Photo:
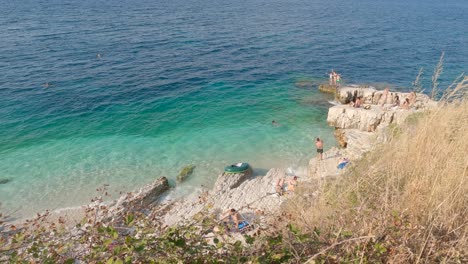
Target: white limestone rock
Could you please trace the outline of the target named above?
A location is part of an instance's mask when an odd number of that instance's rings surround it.
[[[365,103],[370,103],[372,99],[374,94],[374,93],[378,91],[373,87],[368,86],[348,85],[350,86],[340,87],[338,90],[336,95],[336,99],[343,104],[347,104],[352,100],[353,96],[357,97],[362,96],[363,99]]]
[[[340,105],[338,106],[334,106],[330,108],[328,113],[327,120],[328,124],[336,128],[349,129],[358,129],[364,131],[372,131],[379,125],[383,122],[391,123],[392,119],[392,114],[389,114],[378,107],[374,107],[368,110],[361,108],[356,108],[346,105]]]
[[[353,159],[357,159],[361,158],[363,154],[371,150],[376,146],[377,140],[379,133],[369,132],[362,131],[357,129],[348,129],[344,131],[344,136],[347,143],[346,153],[349,158]]]
[[[250,169],[244,173],[224,173],[218,177],[218,178],[214,186],[214,190],[219,192],[223,192],[228,191],[239,186],[241,183],[251,176],[252,172],[252,170]]]
[[[285,200],[285,196],[278,196],[275,191],[275,186],[278,179],[286,176],[285,171],[281,169],[272,169],[264,176],[253,176],[249,175],[245,176],[237,174],[226,174],[220,175],[213,189],[209,194],[207,199],[203,201],[189,200],[182,201],[173,206],[164,219],[166,225],[173,225],[181,222],[184,220],[189,220],[196,214],[202,210],[209,210],[219,214],[231,208],[238,209],[250,222],[254,216],[255,209],[268,212],[274,212],[280,209],[280,204]]]

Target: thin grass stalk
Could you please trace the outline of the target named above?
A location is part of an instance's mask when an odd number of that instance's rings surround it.
[[[432,77],[432,88],[431,97],[434,101],[435,100],[438,94],[438,84],[439,84],[438,80],[443,70],[443,66],[444,52],[442,52],[438,63],[434,71],[434,73]]]

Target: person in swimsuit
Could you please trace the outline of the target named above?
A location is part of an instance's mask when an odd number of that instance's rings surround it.
[[[323,158],[323,145],[324,145],[323,141],[319,138],[317,137],[315,144],[317,149],[318,156],[320,159],[321,161]]]
[[[401,106],[402,109],[409,110],[410,108],[410,100],[407,98],[406,98]]]
[[[344,157],[339,160],[339,164],[337,165],[337,169],[344,169],[344,168],[349,162],[350,161],[346,158]]]
[[[395,96],[393,107],[394,106],[395,107],[400,106],[400,100],[398,95]]]
[[[362,97],[359,96],[359,98],[358,96],[353,106],[356,108],[360,108],[362,104]]]
[[[414,105],[416,102],[416,97],[417,97],[415,92],[413,91],[412,91],[409,96],[408,98],[409,100],[409,105],[410,107]]]
[[[293,176],[293,178],[288,181],[288,191],[292,192],[295,191],[295,187],[296,187],[298,183],[297,179],[299,178],[297,176]]]
[[[285,180],[283,176],[282,178],[278,179],[277,184],[276,182],[275,190],[278,194],[278,195],[282,196],[283,195],[285,191],[284,186],[284,182]]]
[[[222,221],[227,225],[230,221],[234,222],[234,223],[236,227],[237,228],[239,224],[240,223],[242,222],[242,218],[238,212],[234,209],[232,208],[225,212],[223,215]]]
[[[337,75],[337,74],[333,69],[332,74],[333,76],[332,81],[333,79],[332,85],[336,85]]]
[[[386,87],[383,93],[382,99],[381,99],[382,101],[381,107],[382,105],[382,107],[386,104],[389,92],[389,88],[387,87]]]

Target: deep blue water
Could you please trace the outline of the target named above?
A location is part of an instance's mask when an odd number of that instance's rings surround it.
[[[164,174],[173,180],[180,168],[189,163],[196,164],[195,175],[179,189],[192,192],[201,184],[211,184],[225,164],[242,160],[249,161],[254,167],[265,170],[273,166],[296,167],[304,166],[313,155],[312,139],[316,136],[324,137],[328,147],[334,145],[331,128],[326,126],[327,96],[318,93],[314,88],[300,89],[294,86],[296,81],[307,80],[315,83],[325,80],[327,72],[332,68],[340,72],[346,82],[388,84],[395,89],[408,89],[421,67],[425,68],[426,88],[441,52],[445,52],[444,72],[440,79],[442,88],[468,68],[468,1],[365,0],[309,1],[300,0],[202,1],[96,1],[1,1],[0,19],[0,177],[13,180],[0,186],[0,200],[7,210],[18,210],[18,216],[27,215],[34,211],[83,204],[92,196],[96,186],[109,182],[114,191],[130,190]],[[283,125],[278,128],[270,126],[273,118]]]

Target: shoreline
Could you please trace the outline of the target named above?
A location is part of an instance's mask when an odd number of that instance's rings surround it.
[[[419,101],[426,100],[420,110],[388,111],[383,111],[377,107],[371,111],[350,107],[346,105],[339,105],[331,106],[328,111],[327,121],[329,125],[335,128],[335,132],[340,131],[342,138],[337,141],[345,139],[347,147],[343,148],[333,147],[324,152],[324,160],[318,161],[315,157],[309,160],[305,175],[299,178],[299,182],[310,182],[340,175],[344,170],[339,171],[336,167],[341,157],[346,157],[353,161],[359,159],[363,153],[371,150],[374,145],[385,142],[384,135],[388,126],[393,122],[402,123],[410,113],[425,111],[427,107],[434,107],[433,103],[428,100],[427,96],[418,94]],[[275,194],[274,185],[278,179],[290,177],[285,168],[271,168],[263,175],[255,175],[237,179],[235,188],[226,187],[223,182],[232,181],[220,175],[213,188],[202,191],[198,194],[193,194],[172,200],[161,198],[169,196],[173,188],[167,188],[163,192],[155,194],[151,199],[157,199],[157,203],[150,205],[154,207],[169,207],[161,219],[166,225],[173,225],[189,219],[205,207],[208,199],[213,211],[219,212],[229,208],[242,208],[246,206],[261,211],[274,213],[280,209],[281,205],[287,197],[280,197]],[[60,219],[65,219],[69,228],[75,225],[84,217],[85,208],[90,204],[80,206],[61,208],[51,211],[49,218],[51,222]],[[139,193],[149,186],[145,186],[111,201],[100,203],[104,205],[114,205],[128,198],[128,194],[133,193]],[[375,112],[382,117],[372,132],[365,131],[368,123],[376,124]],[[350,87],[362,94],[367,94],[371,88]],[[372,96],[365,97],[365,102],[372,104],[372,98],[378,91],[372,91]],[[26,222],[29,218],[16,220],[15,224]],[[200,203],[200,198],[204,193],[209,197]],[[391,113],[392,119],[385,119],[385,115]],[[131,199],[146,199],[133,196]],[[360,120],[359,125],[352,121]],[[254,219],[255,214],[251,214]]]

